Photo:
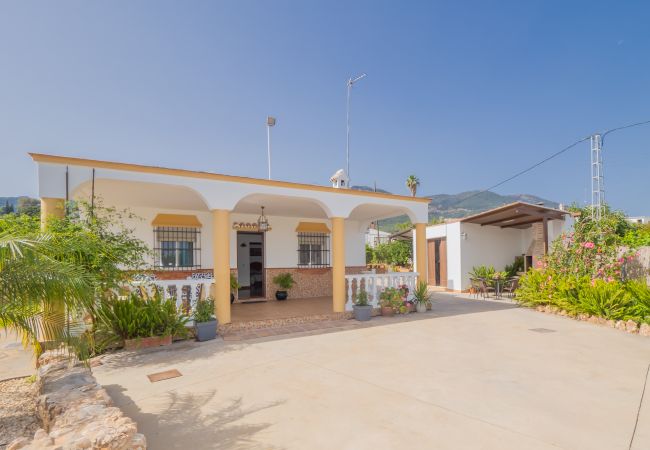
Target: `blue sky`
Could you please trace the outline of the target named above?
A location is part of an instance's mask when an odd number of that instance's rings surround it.
[[[351,171],[354,184],[376,185],[397,193],[408,193],[403,181],[412,172],[421,179],[421,194],[449,193],[486,188],[594,131],[650,119],[650,5],[643,1],[355,2],[275,1],[232,1],[0,2],[0,195],[36,194],[36,170],[26,153],[32,151],[259,177],[266,177],[266,114],[279,118],[273,132],[273,174],[275,179],[325,184],[332,173],[345,164],[345,79],[362,71],[369,75],[354,88],[352,103]],[[632,214],[649,214],[650,125],[609,135],[604,152],[606,197],[611,204]],[[501,193],[531,193],[558,201],[583,203],[589,196],[589,154],[587,142],[529,174],[496,190]]]

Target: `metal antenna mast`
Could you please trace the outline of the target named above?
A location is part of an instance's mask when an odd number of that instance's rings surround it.
[[[366,73],[363,73],[358,76],[354,78],[350,77],[347,81],[347,91],[346,114],[346,131],[347,129],[346,138],[346,171],[348,178],[348,186],[350,183],[350,162],[349,164],[350,156],[350,105],[351,89],[354,84],[367,76]]]
[[[604,179],[602,153],[602,135],[597,133],[591,136],[591,175],[592,195],[591,199],[592,213],[592,219],[593,219],[599,222],[602,216],[602,211],[605,199],[604,196]]]

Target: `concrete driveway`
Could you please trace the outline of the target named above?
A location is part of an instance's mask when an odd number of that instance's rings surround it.
[[[630,445],[650,357],[650,339],[500,303],[457,299],[445,294],[436,294],[434,310],[426,319],[333,333],[233,344],[214,342],[181,346],[174,350],[135,355],[124,353],[107,358],[93,371],[120,407],[138,422],[152,449],[455,449],[582,449],[625,450]],[[637,424],[633,449],[650,449],[650,391],[646,393]],[[177,368],[184,376],[151,384],[146,374]],[[530,331],[536,328],[553,330],[548,332]]]

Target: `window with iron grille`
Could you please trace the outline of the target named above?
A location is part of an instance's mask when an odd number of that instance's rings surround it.
[[[201,268],[200,252],[201,253],[200,228],[167,227],[154,227],[154,266],[159,269],[176,270],[183,270]]]
[[[330,251],[329,234],[321,233],[298,233],[298,267],[330,267]]]

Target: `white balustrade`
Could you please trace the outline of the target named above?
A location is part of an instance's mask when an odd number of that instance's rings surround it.
[[[174,298],[177,309],[184,309],[184,312],[192,311],[200,297],[205,298],[209,296],[210,286],[214,280],[209,278],[197,279],[190,279],[180,280],[155,280],[131,281],[130,286],[136,289],[145,289],[148,295],[153,295],[156,288],[164,293],[165,298]]]
[[[408,299],[413,299],[413,292],[417,285],[418,272],[389,272],[384,274],[368,273],[346,275],[346,310],[351,312],[356,295],[360,289],[364,289],[368,294],[368,298],[369,304],[376,308],[379,308],[379,296],[384,289],[392,287],[397,288],[404,285],[409,289]]]

